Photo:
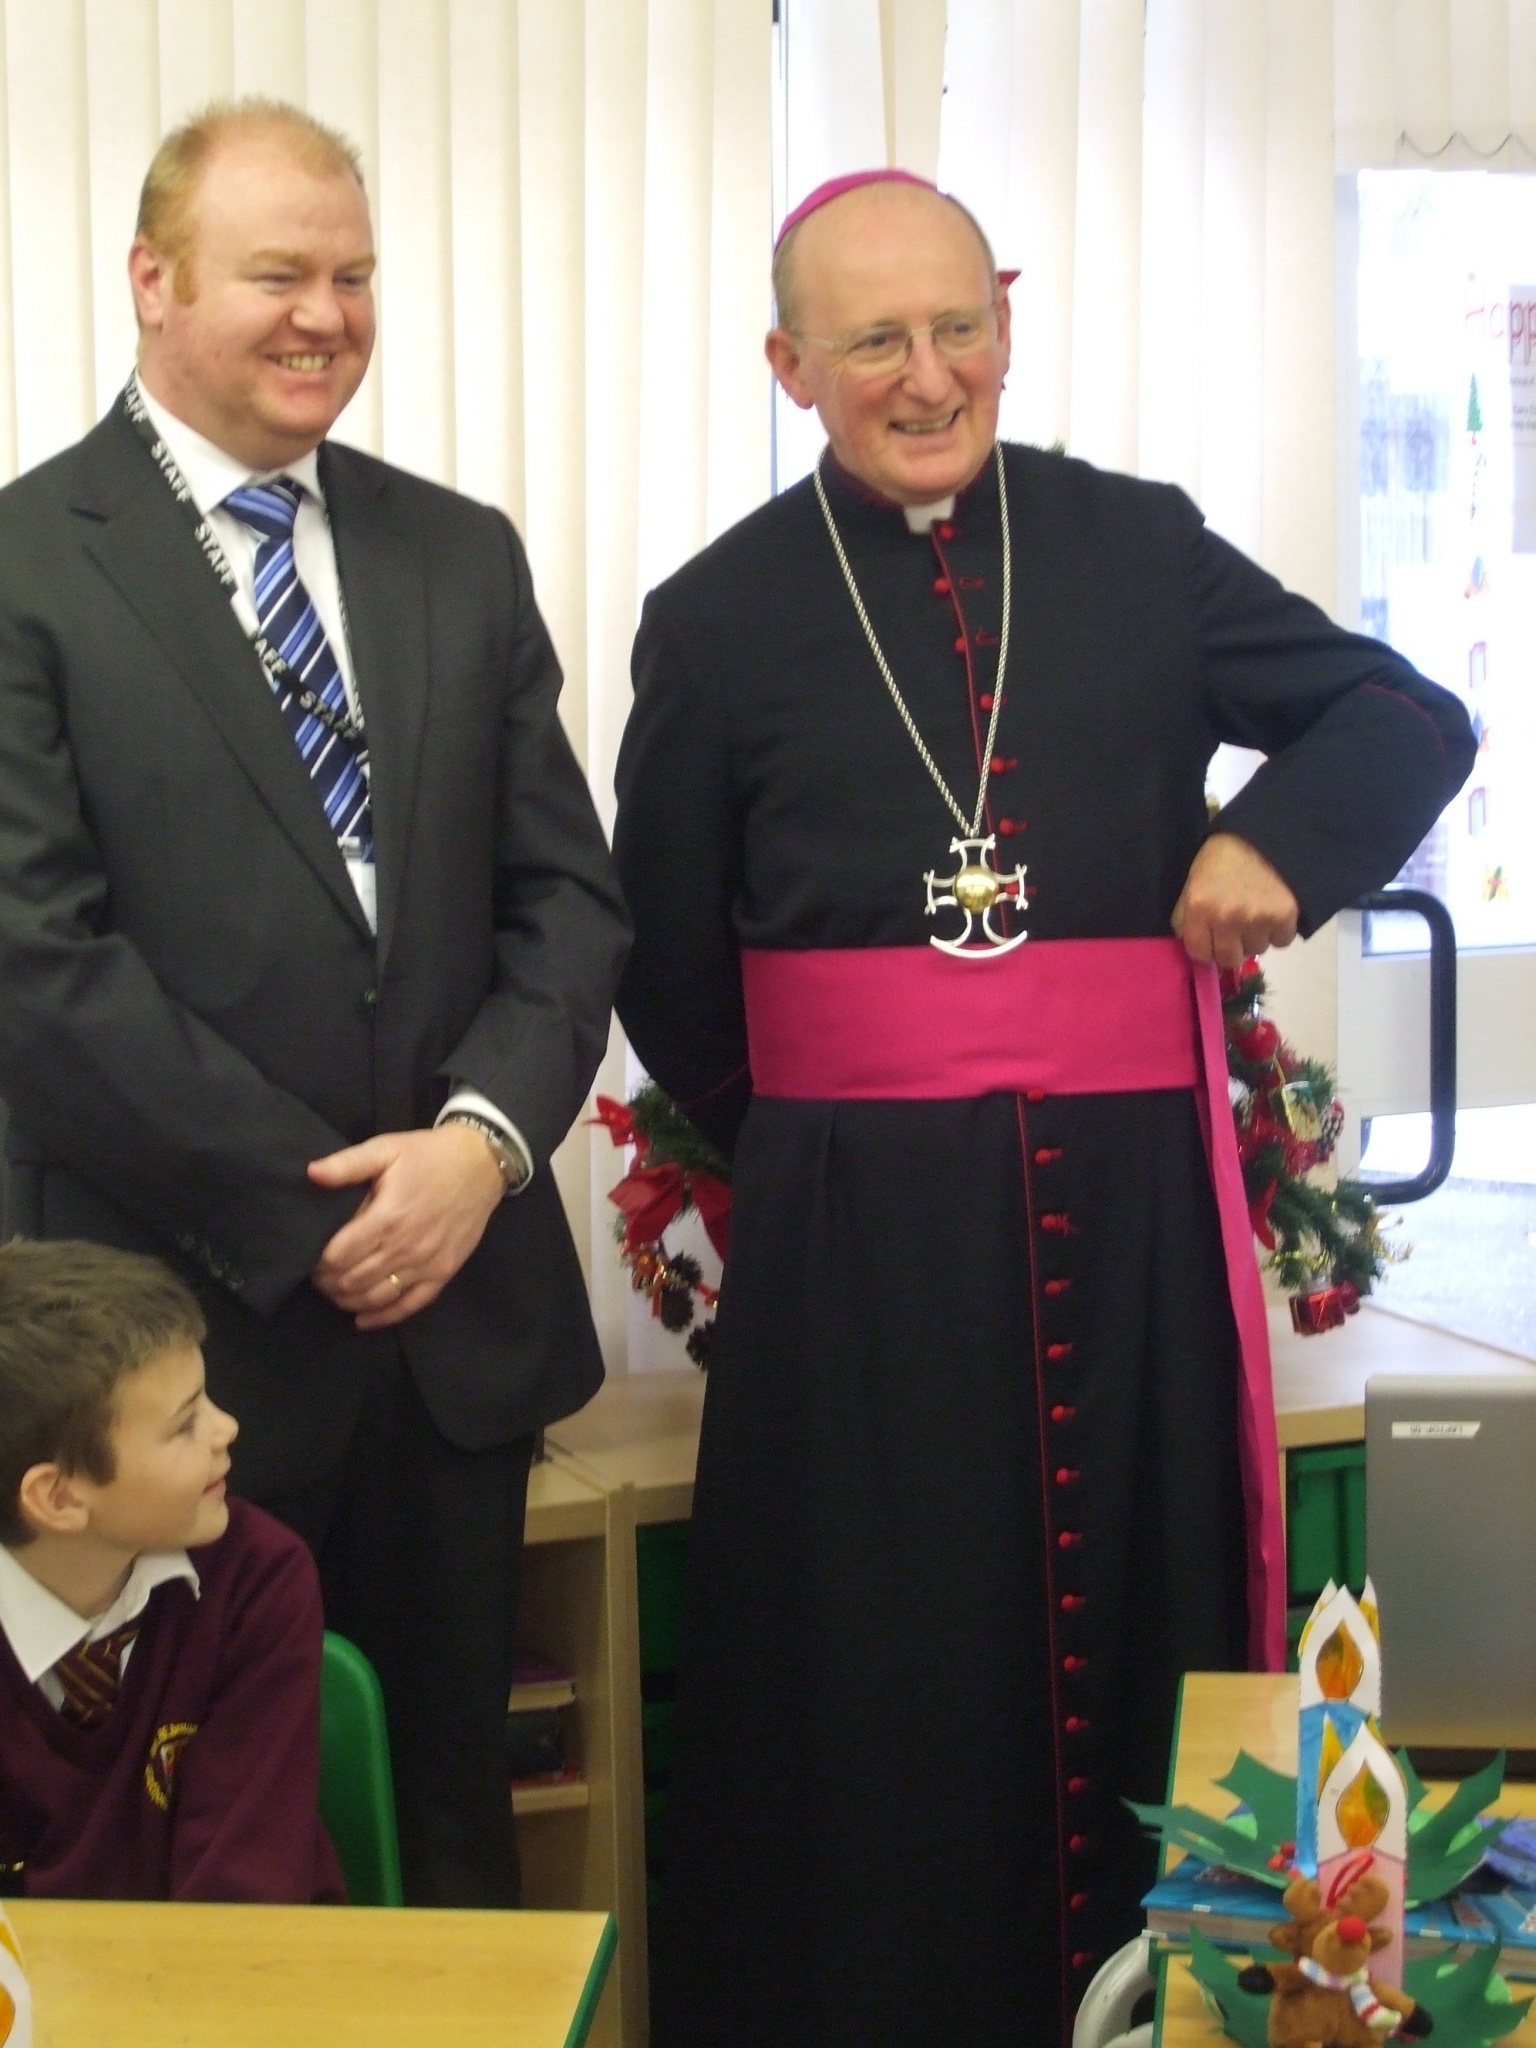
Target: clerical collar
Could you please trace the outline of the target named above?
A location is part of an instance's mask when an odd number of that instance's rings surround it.
[[[903,506],[873,489],[866,482],[845,469],[829,446],[823,452],[818,468],[840,514],[859,520],[883,514],[885,518],[901,517],[903,528],[917,536],[926,537],[934,523],[965,516],[974,499],[985,507],[994,490],[991,457],[968,486],[946,498],[918,506]]]
[[[947,521],[953,518],[956,500],[954,493],[942,499],[921,505],[907,505],[902,508],[908,528],[915,534],[925,534],[936,521]]]

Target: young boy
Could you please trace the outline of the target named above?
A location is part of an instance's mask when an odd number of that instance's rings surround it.
[[[0,1889],[36,1895],[303,1903],[341,1898],[340,1872],[318,1816],[318,1686],[322,1621],[317,1573],[300,1539],[250,1504],[225,1499],[236,1421],[213,1405],[204,1389],[202,1311],[182,1283],[157,1261],[82,1242],[14,1242],[0,1248]]]

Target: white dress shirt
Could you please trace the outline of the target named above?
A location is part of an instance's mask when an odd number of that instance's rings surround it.
[[[214,529],[237,583],[230,604],[248,638],[258,631],[255,591],[256,536],[223,502],[234,490],[285,475],[303,487],[294,526],[294,566],[313,603],[340,670],[350,713],[360,713],[333,539],[320,480],[317,449],[274,470],[254,470],[172,414],[139,381],[138,391],[153,427],[171,453],[198,510]],[[475,1090],[457,1084],[436,1121],[461,1111],[484,1119],[501,1131],[524,1164],[523,1187],[534,1169],[531,1153],[519,1130],[490,1100]],[[347,859],[348,871],[371,930],[377,932],[376,883],[373,861]],[[253,665],[253,679],[265,688],[260,669]]]
[[[199,1596],[200,1578],[186,1551],[143,1551],[134,1561],[121,1592],[106,1610],[92,1618],[83,1617],[35,1578],[9,1548],[0,1545],[0,1626],[28,1682],[35,1683],[56,1710],[62,1707],[65,1694],[52,1668],[82,1642],[99,1640],[141,1615],[158,1585],[177,1578],[185,1579]],[[122,1654],[119,1671],[125,1670],[135,1645],[130,1643]]]

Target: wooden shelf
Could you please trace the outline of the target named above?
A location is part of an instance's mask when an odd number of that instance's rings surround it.
[[[705,1392],[705,1375],[692,1367],[646,1371],[610,1378],[585,1410],[550,1428],[548,1438],[575,1470],[604,1490],[618,1485],[634,1488],[636,1522],[641,1525],[688,1519],[691,1514],[699,1432]]]
[[[578,1783],[523,1786],[512,1793],[526,1908],[600,1910],[613,1913],[620,1929],[620,1946],[590,2034],[591,2048],[643,2048],[648,2036],[644,1875],[644,1794],[639,1732],[640,1698],[633,1490],[604,1484],[553,1446],[530,1474],[524,1541],[519,1637],[523,1646],[573,1673],[576,1697],[563,1710],[567,1761],[582,1774]]]
[[[554,1782],[546,1784],[514,1784],[512,1792],[512,1808],[514,1816],[521,1816],[584,1809],[590,1805],[590,1789],[584,1780],[568,1782]]]

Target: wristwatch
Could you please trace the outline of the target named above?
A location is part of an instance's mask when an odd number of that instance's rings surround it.
[[[441,1122],[462,1124],[475,1130],[485,1139],[502,1177],[504,1196],[521,1191],[531,1177],[529,1168],[521,1155],[509,1142],[504,1132],[489,1120],[466,1110],[452,1110],[442,1117]]]

